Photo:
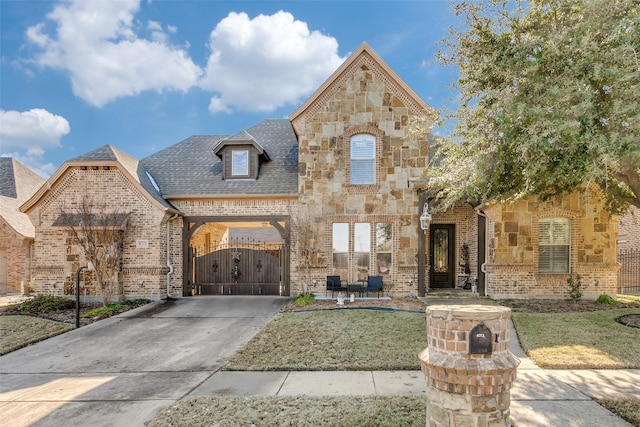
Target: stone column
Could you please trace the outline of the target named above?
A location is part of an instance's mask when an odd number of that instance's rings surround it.
[[[511,308],[496,306],[474,305],[437,305],[426,308],[428,348],[420,353],[421,367],[427,381],[427,427],[510,427],[510,391],[520,360],[509,351]]]

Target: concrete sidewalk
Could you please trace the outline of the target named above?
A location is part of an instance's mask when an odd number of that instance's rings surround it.
[[[511,352],[521,360],[511,394],[511,417],[519,427],[548,427],[552,426],[575,427],[634,427],[595,403],[594,398],[609,396],[634,396],[640,399],[640,370],[545,370],[538,367],[520,348],[515,330],[511,327]],[[421,371],[330,371],[248,372],[218,371],[189,394],[189,396],[311,396],[420,395],[426,395],[425,377]]]

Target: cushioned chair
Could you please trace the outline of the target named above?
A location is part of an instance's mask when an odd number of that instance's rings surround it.
[[[362,292],[367,294],[371,292],[377,292],[379,298],[381,293],[383,292],[383,280],[382,276],[368,276],[367,283]]]
[[[346,281],[342,281],[339,276],[326,276],[326,286],[325,297],[328,291],[332,291],[332,296],[333,298],[334,292],[338,291],[338,292],[347,290]]]

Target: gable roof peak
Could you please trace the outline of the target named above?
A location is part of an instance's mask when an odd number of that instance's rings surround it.
[[[297,132],[302,129],[302,124],[306,122],[307,117],[315,113],[320,106],[343,86],[348,78],[364,67],[378,75],[392,91],[399,96],[413,113],[419,116],[430,116],[435,114],[435,110],[430,106],[410,87],[402,79],[375,51],[368,43],[363,42],[303,104],[290,114],[289,119]]]

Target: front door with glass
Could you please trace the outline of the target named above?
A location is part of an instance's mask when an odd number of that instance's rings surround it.
[[[455,226],[452,224],[432,224],[430,228],[429,262],[429,288],[453,288],[455,285]]]

